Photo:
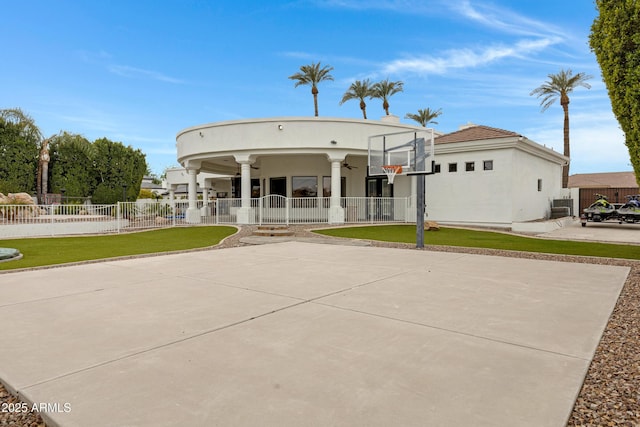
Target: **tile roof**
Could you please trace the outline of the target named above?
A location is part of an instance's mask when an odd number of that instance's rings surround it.
[[[599,173],[577,174],[569,176],[568,185],[569,188],[637,188],[638,186],[634,172],[613,172],[611,173]]]
[[[518,137],[522,135],[511,131],[479,125],[471,125],[469,126],[454,132],[443,135],[435,138],[435,144],[460,142],[480,140],[501,138]]]

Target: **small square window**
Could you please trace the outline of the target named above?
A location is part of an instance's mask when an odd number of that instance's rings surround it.
[[[491,160],[487,160],[483,161],[483,170],[487,171],[489,170],[493,170],[493,161]]]
[[[435,164],[434,167],[434,173],[441,173],[441,165],[439,164]]]
[[[475,162],[466,162],[465,166],[465,170],[468,171],[474,171],[475,169]]]
[[[451,172],[457,172],[457,163],[449,163],[448,167],[448,171]]]

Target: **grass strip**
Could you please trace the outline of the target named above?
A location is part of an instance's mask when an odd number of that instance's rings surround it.
[[[227,237],[237,232],[236,227],[220,226],[199,226],[195,227],[180,227],[125,234],[92,236],[37,238],[0,240],[0,247],[17,248],[23,255],[23,259],[0,263],[0,270],[4,270],[61,264],[81,261],[102,259],[115,257],[193,249],[214,246]]]
[[[551,240],[520,236],[503,233],[455,228],[440,228],[439,231],[425,232],[424,245],[469,247],[556,254],[631,259],[640,259],[640,246],[592,242],[582,242],[558,240]],[[403,243],[416,243],[416,230],[415,225],[385,225],[379,226],[353,227],[318,230],[313,231],[328,236]]]

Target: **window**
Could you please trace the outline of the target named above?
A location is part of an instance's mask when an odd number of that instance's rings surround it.
[[[475,162],[466,162],[465,165],[465,170],[468,171],[474,171],[475,169]]]
[[[449,163],[448,167],[448,171],[451,172],[457,172],[457,163]]]
[[[434,173],[441,173],[441,165],[439,164],[435,164],[434,167]]]
[[[489,170],[493,170],[493,161],[491,160],[487,160],[483,161],[483,170],[487,171]]]
[[[538,192],[541,192],[542,190],[542,179],[538,179],[537,182],[537,188]]]
[[[330,197],[331,195],[331,177],[329,176],[324,176],[323,179],[323,197]],[[346,197],[346,177],[341,177],[341,197]]]
[[[276,178],[270,178],[270,194],[274,195],[278,195],[286,197],[287,196],[286,181],[286,177],[278,177]]]
[[[241,198],[241,177],[235,177],[232,181],[232,198]],[[257,178],[251,178],[251,198],[260,198],[260,180]]]
[[[317,197],[318,191],[318,185],[316,176],[293,176],[292,179],[292,197]]]

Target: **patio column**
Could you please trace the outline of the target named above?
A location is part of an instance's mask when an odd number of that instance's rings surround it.
[[[185,217],[185,221],[188,223],[200,223],[201,219],[200,216],[200,212],[197,208],[197,174],[199,170],[200,165],[192,162],[187,162],[186,168],[188,175],[188,208]]]
[[[175,225],[176,212],[175,199],[175,192],[176,186],[172,184],[168,184],[169,194],[169,202],[171,210],[172,223]]]
[[[207,216],[208,204],[208,191],[206,187],[207,186],[203,186],[202,191],[202,198],[203,202],[202,206],[201,211],[202,216]]]
[[[338,156],[330,155],[328,157],[331,164],[331,192],[329,214],[329,224],[343,224],[345,221],[345,216],[344,209],[340,203],[342,195],[341,194],[341,164],[344,160],[345,156],[343,155]]]
[[[250,208],[251,186],[250,163],[246,162],[241,162],[241,204],[242,208]]]
[[[236,160],[240,165],[241,181],[241,206],[237,212],[237,224],[251,224],[254,222],[253,215],[253,209],[251,206],[251,165],[255,160],[251,155],[240,155],[235,156]]]

